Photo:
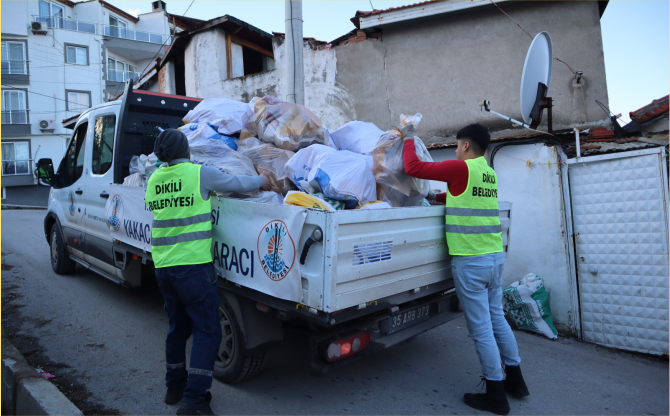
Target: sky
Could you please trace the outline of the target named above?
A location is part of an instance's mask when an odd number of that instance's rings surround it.
[[[636,0],[611,0],[601,19],[601,24],[610,110],[615,114],[621,113],[623,123],[630,121],[628,113],[668,94],[670,89],[669,2],[665,0],[642,1]],[[196,0],[191,4],[191,0],[167,0],[167,10],[171,13],[207,20],[227,14],[242,20],[267,32],[284,32],[284,0],[261,1],[257,0],[233,1]],[[411,1],[341,0],[337,1],[305,0],[303,4],[303,35],[325,41],[334,40],[355,28],[350,19],[360,10],[384,9],[415,3],[421,0]],[[151,9],[151,0],[106,0],[131,14],[148,13]]]

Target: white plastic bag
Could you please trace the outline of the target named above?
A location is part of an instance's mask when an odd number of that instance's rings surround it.
[[[243,152],[247,150],[264,144],[264,142],[260,141],[258,138],[254,137],[247,137],[247,138],[239,140],[238,151]]]
[[[375,147],[380,138],[385,132],[372,123],[359,121],[351,121],[331,133],[330,136],[337,149],[342,150],[348,150],[356,153],[365,154],[370,154]]]
[[[128,176],[124,178],[123,185],[141,187],[145,186],[144,177],[142,173],[136,172],[137,173],[133,173]]]
[[[199,143],[211,139],[220,141],[232,149],[237,151],[238,145],[238,140],[237,138],[218,133],[217,131],[207,124],[203,123],[189,123],[178,128],[187,137],[190,146],[194,143]]]
[[[326,197],[344,202],[347,209],[352,209],[377,199],[375,179],[365,157],[359,154],[347,151],[336,151],[325,155],[316,163],[308,173],[307,180],[311,186],[323,193]]]
[[[205,123],[216,127],[218,132],[225,135],[230,135],[241,131],[249,118],[251,112],[249,104],[225,98],[209,98],[202,101],[192,110],[183,119],[185,123]]]
[[[403,114],[400,115],[400,125],[401,127],[409,125],[412,125],[414,130],[416,130],[423,117],[421,113],[416,113],[415,115],[411,116]]]
[[[140,156],[133,156],[129,164],[129,171],[130,175],[138,173],[144,176],[145,170],[145,161],[142,161],[141,157],[144,157],[145,160],[146,158],[145,154]]]
[[[247,157],[238,152],[233,150],[217,140],[208,139],[206,142],[202,143],[198,146],[191,146],[191,160],[195,163],[202,164],[214,167],[226,173],[234,175],[246,175],[257,176],[258,174],[252,161]]]
[[[516,325],[519,329],[532,331],[546,336],[551,339],[557,338],[557,331],[553,323],[549,302],[549,292],[545,289],[543,279],[532,273],[526,275],[523,279],[515,282],[503,290],[504,307],[509,316],[513,319]]]
[[[253,113],[246,124],[245,131],[241,133],[241,138],[253,136],[267,143],[272,143],[279,148],[292,151],[296,151],[314,144],[329,144],[329,139],[321,121],[317,116],[304,106],[292,103],[284,102],[274,97],[266,96],[261,99],[256,97],[249,104],[252,108]]]
[[[319,161],[328,154],[334,153],[337,151],[329,146],[321,145],[313,145],[300,150],[285,164],[285,171],[288,178],[303,192],[310,192],[301,185],[301,181],[307,181],[308,174]]]

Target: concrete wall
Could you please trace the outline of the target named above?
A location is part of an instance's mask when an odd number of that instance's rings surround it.
[[[577,336],[579,313],[575,306],[576,302],[574,289],[576,282],[571,280],[566,239],[565,208],[563,203],[560,170],[558,162],[559,158],[554,148],[539,144],[505,146],[496,152],[493,162],[498,179],[500,201],[512,202],[510,238],[503,277],[503,283],[505,287],[522,278],[529,273],[533,273],[544,279],[546,287],[550,294],[550,306],[554,322],[561,333]],[[455,149],[450,148],[430,152],[435,161],[455,159]],[[431,188],[445,191],[447,187],[443,182],[432,181]],[[531,160],[531,167],[526,166],[526,160]],[[488,158],[494,147],[489,148]]]
[[[385,63],[391,121],[396,122],[400,113],[421,112],[424,116],[422,127],[425,137],[453,135],[464,124],[480,122],[493,130],[506,128],[507,122],[480,111],[477,102],[489,98],[494,110],[515,118],[520,118],[519,93],[522,70],[531,39],[508,18],[493,6],[482,6],[470,11],[458,12],[388,25],[383,28],[382,46],[385,52]],[[597,2],[514,2],[500,6],[533,35],[548,30],[553,40],[554,55],[567,62],[575,70],[584,70],[584,88],[574,91],[573,86],[574,75],[564,64],[554,61],[550,90],[555,105],[553,115],[555,129],[604,118],[604,114],[593,100],[597,99],[606,104],[608,100],[599,16]],[[353,94],[354,102],[358,101],[358,91],[365,91],[365,84],[382,73],[376,68],[365,75],[345,84]],[[359,113],[360,119],[368,119],[376,113]],[[358,44],[337,47],[343,51],[347,48],[359,48]]]
[[[1,21],[1,33],[3,37],[7,35],[22,36],[28,36],[29,32],[27,21],[29,21],[29,1],[11,1],[2,4],[3,11],[0,17]]]

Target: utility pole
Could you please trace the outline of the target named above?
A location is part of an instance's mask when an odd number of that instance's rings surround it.
[[[303,43],[302,0],[285,0],[285,44],[286,86],[287,90],[286,95],[286,101],[296,103],[301,105],[305,105],[304,84]]]

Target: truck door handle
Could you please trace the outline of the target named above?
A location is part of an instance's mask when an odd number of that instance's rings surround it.
[[[100,192],[100,197],[104,198],[108,198],[109,196],[109,194],[104,191],[101,194]]]
[[[83,194],[83,190],[79,189],[80,190],[75,190],[75,193],[79,195]]]

